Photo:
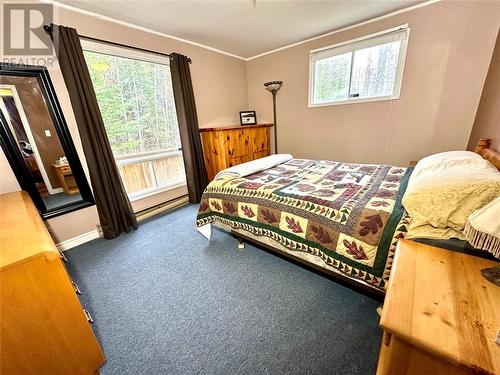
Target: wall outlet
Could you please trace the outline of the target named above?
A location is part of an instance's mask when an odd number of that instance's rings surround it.
[[[49,129],[45,129],[44,132],[46,137],[51,137],[51,133]]]
[[[100,237],[103,237],[103,233],[102,228],[100,224],[96,224],[96,228]]]

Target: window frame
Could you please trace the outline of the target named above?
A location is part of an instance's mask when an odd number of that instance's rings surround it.
[[[113,56],[168,66],[170,70],[170,58],[165,54],[152,52],[148,52],[131,47],[124,46],[85,38],[81,36],[80,41],[82,50],[98,54]],[[184,194],[179,196],[169,197],[169,201],[175,199],[183,198],[187,193],[187,178],[184,174],[184,179],[180,180],[176,180],[166,185],[150,188],[136,192],[127,193],[130,202],[133,203],[147,198],[165,193],[180,188],[186,189]],[[124,163],[120,161],[126,159],[126,155],[117,156],[113,155],[115,161],[117,166],[121,165],[134,164],[128,161]],[[181,148],[151,152],[152,153],[170,153],[174,152],[181,153],[182,147]],[[149,161],[150,159],[143,160],[137,156],[129,159],[140,159],[143,161]],[[163,201],[156,204],[163,204]]]
[[[124,46],[119,46],[109,43],[96,41],[82,37],[81,36],[80,41],[83,51],[86,51],[101,54],[119,57],[158,64],[170,66],[170,60],[168,56],[159,53],[151,52],[147,52],[130,47]]]
[[[336,105],[342,105],[368,102],[392,100],[399,99],[400,96],[406,57],[408,42],[410,34],[410,28],[408,24],[402,25],[364,36],[335,44],[323,47],[309,51],[309,80],[308,107],[312,108]],[[352,81],[352,72],[354,61],[354,52],[368,47],[363,47],[350,49],[348,48],[343,52],[338,53],[339,47],[347,47],[352,44],[358,44],[361,42],[380,38],[393,33],[406,31],[406,38],[402,39],[398,58],[398,62],[394,84],[393,94],[389,95],[359,98],[354,97],[343,100],[331,101],[320,103],[313,103],[314,95],[315,74],[314,69],[316,60],[314,56],[321,52],[332,52],[330,56],[325,56],[324,59],[352,51],[353,56],[349,73],[349,83],[348,96],[350,93],[350,89]],[[382,44],[373,44],[376,46]]]

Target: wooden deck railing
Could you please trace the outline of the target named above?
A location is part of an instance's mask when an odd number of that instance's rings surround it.
[[[151,193],[158,190],[165,189],[185,183],[185,173],[181,149],[166,150],[119,156],[115,158],[117,166],[127,193],[132,198]]]

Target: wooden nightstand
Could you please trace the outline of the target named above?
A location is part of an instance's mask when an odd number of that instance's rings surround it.
[[[441,249],[401,239],[398,245],[382,313],[380,326],[385,330],[380,352],[377,374],[500,374],[500,345],[494,342],[500,327],[500,288],[483,278],[480,273],[481,269],[498,265],[498,263],[473,256]]]
[[[52,166],[54,167],[64,193],[71,195],[78,193],[79,191],[75,181],[69,164],[53,164]]]

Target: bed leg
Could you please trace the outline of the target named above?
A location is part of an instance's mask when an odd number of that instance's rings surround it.
[[[242,238],[240,237],[238,237],[238,249],[243,249],[245,248],[245,244]]]

